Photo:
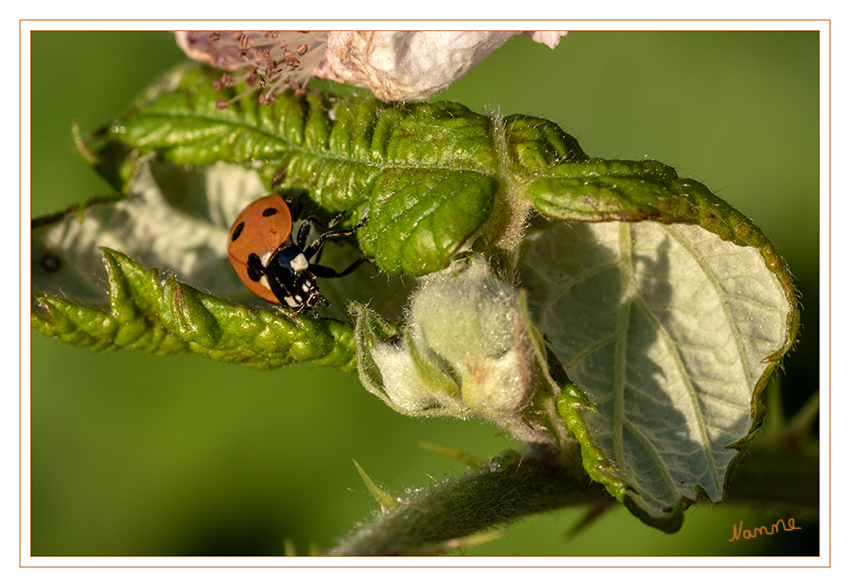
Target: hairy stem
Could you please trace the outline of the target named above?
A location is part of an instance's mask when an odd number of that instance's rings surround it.
[[[575,467],[556,464],[551,455],[514,453],[513,457],[501,456],[459,478],[446,480],[399,502],[398,507],[379,514],[372,520],[361,525],[328,554],[338,556],[380,556],[403,555],[421,551],[423,546],[441,544],[450,539],[468,536],[498,525],[510,523],[528,515],[580,505],[606,509],[616,503],[601,484],[591,482],[585,473]],[[801,518],[818,516],[818,462],[816,446],[809,446],[810,450],[788,452],[777,445],[763,445],[755,448],[740,464],[734,475],[726,503],[779,512]]]
[[[403,555],[420,546],[477,533],[495,525],[507,523],[528,515],[580,504],[610,504],[613,499],[601,485],[591,483],[585,473],[553,465],[552,460],[518,455],[512,459],[493,459],[483,467],[457,479],[449,479],[402,501],[398,507],[382,514],[359,528],[348,538],[327,554],[332,555],[370,556],[375,555]]]

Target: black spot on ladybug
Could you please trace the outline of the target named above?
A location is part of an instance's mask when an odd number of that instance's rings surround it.
[[[58,271],[61,267],[61,262],[59,258],[55,255],[51,253],[45,253],[40,257],[39,261],[41,266],[46,272],[50,273],[54,273]]]
[[[232,241],[236,241],[239,237],[245,225],[245,222],[243,221],[234,228],[231,238]]]
[[[265,217],[273,216],[273,215],[277,214],[278,210],[275,208],[271,207],[266,209],[262,212],[262,216]]]
[[[250,279],[255,282],[258,282],[265,273],[265,269],[262,265],[260,258],[256,253],[251,253],[248,258],[247,268],[247,272]]]

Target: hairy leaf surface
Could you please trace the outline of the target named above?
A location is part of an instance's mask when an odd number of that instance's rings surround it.
[[[714,502],[722,499],[729,465],[736,454],[735,446],[760,423],[758,396],[776,360],[791,340],[787,325],[796,313],[781,278],[766,265],[762,249],[735,245],[696,225],[610,222],[597,224],[550,224],[530,234],[522,285],[530,289],[529,308],[573,382],[592,400],[594,411],[579,406],[561,405],[562,411],[579,418],[589,434],[587,446],[607,460],[608,473],[629,484],[609,487],[657,525],[677,527],[677,520],[668,520],[668,513],[704,494]]]

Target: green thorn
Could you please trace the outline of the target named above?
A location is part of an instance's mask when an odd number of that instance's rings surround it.
[[[394,509],[399,506],[399,503],[388,494],[378,487],[365,472],[359,464],[353,458],[353,462],[364,483],[381,508],[382,512],[385,512]]]
[[[578,522],[567,531],[566,538],[568,539],[572,539],[580,533],[588,528],[591,524],[597,520],[614,506],[616,502],[611,503],[599,504],[590,507]]]
[[[471,453],[464,451],[438,445],[423,441],[419,441],[419,446],[422,448],[458,461],[471,468],[476,469],[484,465],[487,461]]]
[[[284,556],[297,556],[297,552],[294,540],[290,537],[286,536],[284,539],[283,547],[284,551]]]
[[[407,556],[428,556],[442,554],[456,550],[471,548],[504,537],[504,530],[493,530],[491,531],[458,538],[449,539],[442,541],[425,544],[412,548],[403,554]]]

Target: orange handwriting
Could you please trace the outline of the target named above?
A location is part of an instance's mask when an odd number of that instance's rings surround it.
[[[732,537],[728,541],[730,542],[738,540],[742,537],[746,540],[763,535],[771,535],[778,532],[780,528],[785,532],[803,529],[796,526],[794,518],[789,518],[787,523],[782,519],[778,519],[769,529],[765,526],[756,527],[751,530],[747,529],[743,529],[743,520],[736,525],[733,525],[733,532]]]

